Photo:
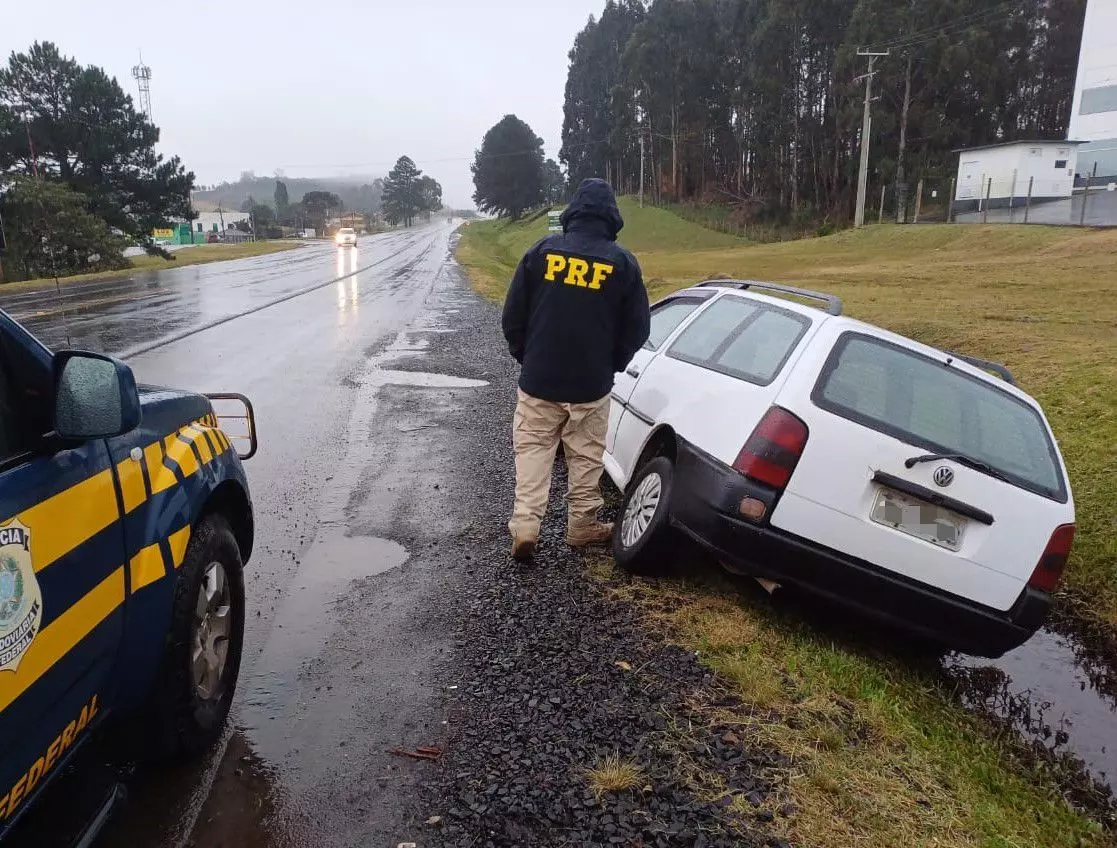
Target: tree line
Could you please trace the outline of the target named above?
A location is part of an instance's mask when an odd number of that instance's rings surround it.
[[[374,180],[373,184],[379,190],[373,205],[386,222],[393,225],[411,226],[420,214],[429,220],[432,214],[442,209],[442,188],[439,182],[422,172],[409,156],[401,156],[386,178]],[[322,190],[307,191],[299,201],[291,202],[286,182],[277,178],[274,193],[274,207],[259,203],[251,194],[241,207],[241,211],[250,213],[255,226],[277,224],[283,226],[314,229],[321,232],[326,230],[328,219],[342,215],[346,206],[338,193]],[[356,211],[366,214],[366,223],[376,214],[365,209]]]
[[[124,266],[123,249],[131,241],[157,253],[151,232],[171,218],[191,218],[190,196],[195,178],[176,157],[165,159],[154,151],[160,132],[133,104],[116,80],[97,67],[80,65],[50,42],[36,43],[25,53],[12,53],[5,67],[0,67],[0,212],[7,249],[4,274],[13,279]]]
[[[865,62],[859,47],[887,53],[875,66],[870,173],[875,184],[896,184],[901,193],[914,175],[951,176],[956,164],[952,149],[1028,137],[1065,138],[1086,0],[651,0],[608,0],[600,17],[590,19],[573,44],[565,93],[561,158],[573,186],[586,176],[603,176],[628,193],[638,188],[642,140],[646,188],[657,201],[714,200],[738,204],[750,217],[819,219],[832,215],[848,221],[856,191]]]

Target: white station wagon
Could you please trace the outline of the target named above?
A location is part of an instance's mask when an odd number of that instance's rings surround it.
[[[1005,367],[925,345],[842,315],[838,297],[791,287],[750,281],[713,280],[676,293],[652,306],[651,337],[615,382],[605,457],[605,470],[626,495],[612,541],[617,564],[635,573],[653,573],[663,565],[680,533],[704,545],[734,572],[801,587],[906,629],[947,648],[995,658],[1025,641],[1043,624],[1074,537],[1074,511],[1066,470],[1050,428],[1037,402],[1015,386]]]

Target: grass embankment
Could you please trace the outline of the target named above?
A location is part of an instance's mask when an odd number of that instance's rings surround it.
[[[81,274],[58,278],[61,284],[118,278],[135,271],[158,271],[193,265],[244,258],[275,253],[301,246],[300,242],[272,240],[268,241],[245,242],[238,244],[209,244],[187,247],[172,253],[172,259],[166,260],[158,256],[144,255],[127,258],[131,266],[124,269]],[[3,284],[0,291],[10,292],[39,287],[46,284],[54,285],[54,278],[41,278]]]
[[[752,709],[736,716],[743,737],[774,746],[792,758],[781,779],[793,810],[776,824],[797,841],[817,846],[880,845],[1066,846],[1103,843],[1096,825],[1067,807],[1050,772],[1021,758],[1015,741],[991,735],[982,721],[962,709],[933,673],[869,650],[840,644],[800,620],[743,598],[733,584],[688,581],[620,582],[609,579],[613,590],[640,604],[653,623],[696,652],[734,686]],[[628,225],[620,240],[637,253],[653,298],[700,279],[724,275],[785,281],[835,292],[845,298],[846,312],[927,342],[1005,362],[1048,412],[1070,467],[1081,528],[1068,584],[1093,614],[1117,624],[1117,525],[1111,513],[1117,490],[1117,233],[1046,228],[945,226],[881,227],[805,241],[755,246],[700,227],[663,211],[621,203]],[[545,221],[523,225],[484,221],[466,227],[458,254],[481,292],[499,300],[522,251],[545,232]]]
[[[1051,227],[953,225],[875,226],[822,238],[751,246],[733,237],[706,230],[666,212],[621,202],[629,224],[620,240],[637,253],[652,299],[706,277],[727,276],[787,282],[836,293],[843,298],[847,313],[927,343],[1008,364],[1021,386],[1039,400],[1050,420],[1067,463],[1075,496],[1078,530],[1066,584],[1083,612],[1117,628],[1117,387],[1117,230],[1079,230]],[[500,298],[522,251],[545,231],[545,221],[528,227],[500,222],[480,222],[465,229],[458,257],[472,270],[479,292]]]

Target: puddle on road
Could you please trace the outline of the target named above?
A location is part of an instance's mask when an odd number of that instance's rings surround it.
[[[1117,790],[1117,694],[1104,684],[1110,677],[1104,673],[1090,673],[1081,663],[1083,649],[1069,637],[1044,629],[1019,648],[994,661],[970,657],[955,656],[943,664],[949,675],[964,682],[963,697],[971,705],[978,706],[1012,722],[1025,737],[1056,753],[1067,752],[1082,760],[1093,779]]]
[[[322,675],[321,659],[342,616],[338,612],[339,602],[356,590],[357,582],[402,566],[410,555],[405,547],[384,537],[347,535],[360,506],[362,477],[373,464],[384,442],[375,429],[385,423],[377,419],[380,389],[390,385],[427,389],[469,389],[488,385],[485,381],[434,373],[394,370],[380,366],[423,354],[429,344],[417,333],[437,331],[428,320],[422,328],[400,333],[387,349],[368,360],[361,375],[345,381],[356,386],[356,396],[344,437],[345,453],[321,490],[317,534],[301,556],[298,571],[282,597],[265,644],[246,683],[238,719],[258,756],[279,767],[290,766],[289,783],[312,787],[318,777],[337,767],[337,752],[352,729],[351,703],[331,691],[336,681]]]

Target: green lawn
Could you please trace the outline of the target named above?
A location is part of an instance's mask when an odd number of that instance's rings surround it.
[[[746,706],[710,714],[711,721],[738,723],[740,737],[783,751],[789,760],[770,775],[791,806],[773,825],[797,844],[837,848],[849,846],[1071,846],[1112,844],[1112,835],[1064,802],[1057,773],[1028,759],[1014,739],[990,732],[983,720],[962,709],[933,672],[863,647],[843,645],[808,625],[740,594],[734,584],[716,580],[633,581],[616,574],[609,560],[593,564],[590,571],[609,591],[641,608],[649,623],[699,655],[739,693]],[[1077,506],[1079,533],[1066,585],[1087,614],[1117,626],[1117,246],[1117,233],[1036,227],[955,226],[875,227],[804,241],[756,245],[699,227],[660,209],[640,209],[622,199],[622,210],[629,224],[619,240],[635,252],[653,298],[713,275],[776,280],[838,293],[849,313],[924,341],[1007,363],[1023,387],[1042,401],[1069,465]],[[458,253],[479,291],[499,301],[522,251],[545,232],[545,222],[517,223],[476,222],[465,228]],[[696,788],[713,796],[725,792],[713,776],[693,772]]]
[[[143,255],[129,258],[130,269],[97,272],[62,277],[59,281],[63,284],[74,282],[109,279],[127,275],[130,271],[143,270],[155,271],[275,253],[301,246],[299,242],[288,240],[260,241],[235,244],[208,244],[185,248],[174,252],[171,260],[165,260],[159,256]],[[36,288],[47,284],[54,285],[54,278],[43,278],[2,284],[2,291],[10,292]]]
[[[875,226],[816,239],[756,245],[701,228],[660,209],[636,209],[631,201],[622,200],[622,211],[631,223],[619,239],[636,253],[653,299],[703,278],[722,275],[787,282],[836,293],[843,298],[847,313],[928,343],[1007,364],[1023,388],[1039,400],[1051,422],[1068,466],[1076,503],[1078,534],[1065,586],[1086,613],[1117,627],[1117,370],[1117,230],[1088,230],[1035,226],[957,225]],[[545,230],[545,222],[526,226],[482,221],[464,230],[459,256],[483,293],[500,299],[520,253]]]

